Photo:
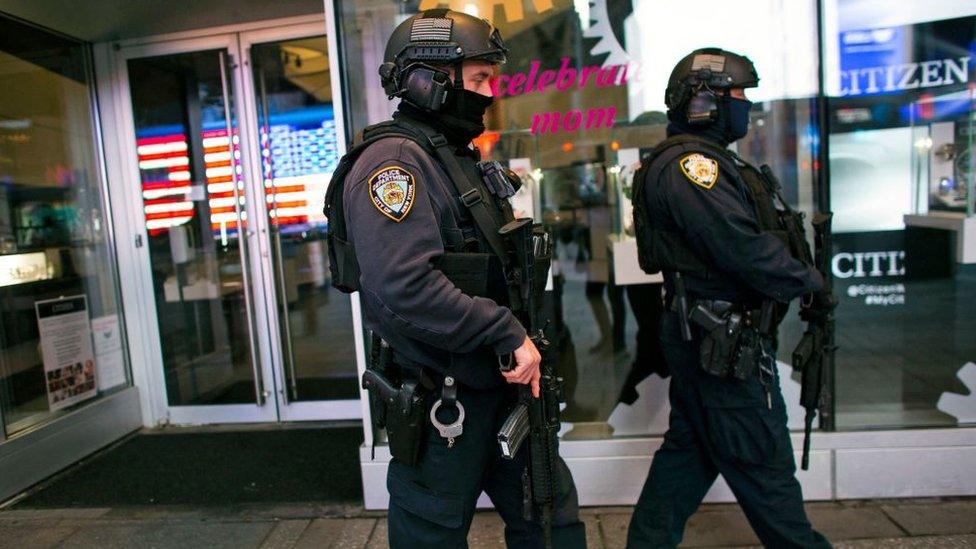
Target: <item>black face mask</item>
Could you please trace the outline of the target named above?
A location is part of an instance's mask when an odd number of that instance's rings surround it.
[[[484,117],[487,109],[493,102],[493,97],[484,95],[461,88],[453,88],[450,93],[447,100],[441,109],[432,115],[442,125],[447,137],[459,144],[467,145],[471,140],[485,132]]]
[[[752,105],[750,101],[744,99],[728,97],[728,131],[727,136],[731,142],[745,137],[748,131],[749,123],[749,115]]]

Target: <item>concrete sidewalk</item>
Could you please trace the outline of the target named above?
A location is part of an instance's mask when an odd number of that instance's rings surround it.
[[[0,548],[41,548],[48,547],[87,548],[127,547],[150,548],[378,548],[387,547],[385,515],[356,507],[300,504],[292,505],[191,508],[173,507],[141,507],[80,509],[0,510]],[[976,547],[976,499],[883,500],[809,503],[807,509],[813,524],[839,547]],[[694,547],[758,546],[758,542],[736,505],[714,504],[704,506],[690,520],[683,546]],[[627,507],[584,508],[590,549],[623,548],[632,509]],[[501,521],[495,513],[485,511],[476,516],[469,538],[472,549],[504,547]]]

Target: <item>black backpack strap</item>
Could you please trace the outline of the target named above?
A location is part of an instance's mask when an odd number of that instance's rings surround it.
[[[499,225],[490,210],[485,196],[481,189],[473,185],[454,154],[453,148],[444,136],[426,125],[415,124],[424,136],[426,143],[436,154],[444,167],[462,202],[469,212],[477,228],[494,253],[501,261],[506,268],[510,262],[504,242],[498,233]]]
[[[757,168],[757,167],[743,159],[736,153],[728,150],[728,154],[737,162],[759,174],[760,178],[765,184],[767,190],[772,197],[778,202],[777,207],[790,213],[797,213],[795,209],[786,201],[782,193],[783,191],[782,186],[779,180],[768,165],[764,164]]]

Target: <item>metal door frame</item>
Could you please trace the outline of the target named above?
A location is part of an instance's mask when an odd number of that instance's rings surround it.
[[[267,328],[273,341],[271,358],[280,421],[327,420],[361,419],[362,415],[360,399],[305,401],[291,402],[287,391],[286,360],[282,347],[281,320],[276,300],[277,293],[270,228],[266,213],[262,212],[254,221],[260,234],[258,255],[262,258],[263,278],[265,285],[262,295],[266,296]],[[341,155],[345,150],[345,135],[338,62],[336,53],[335,34],[323,26],[324,20],[302,24],[245,31],[239,34],[239,45],[243,61],[243,98],[245,102],[241,123],[253,129],[258,129],[258,95],[251,73],[251,46],[257,44],[325,35],[328,41],[328,52],[333,100],[332,104],[336,126],[337,149]],[[363,355],[363,341],[357,296],[351,296],[357,363],[357,371]],[[261,152],[256,138],[249,145],[247,158],[243,160],[253,174],[261,174]],[[263,178],[251,178],[252,187],[248,190],[255,196],[264,196]]]
[[[361,398],[288,403],[279,392],[285,385],[280,334],[266,213],[257,208],[264,203],[252,200],[247,203],[250,233],[246,237],[253,290],[252,309],[255,337],[256,368],[267,396],[263,404],[168,406],[162,361],[161,343],[147,247],[147,233],[141,208],[130,207],[143,201],[135,181],[140,181],[127,64],[128,59],[220,49],[225,49],[238,67],[229,72],[234,96],[231,106],[236,116],[246,194],[263,197],[263,181],[260,175],[260,153],[257,137],[257,104],[249,57],[251,44],[326,34],[328,43],[339,154],[345,151],[345,134],[333,6],[326,2],[326,16],[305,16],[169,34],[94,46],[100,89],[104,105],[104,127],[117,134],[105,140],[116,150],[107,156],[113,207],[119,243],[120,264],[134,274],[122,283],[128,310],[143,312],[127,320],[129,333],[142,335],[140,343],[132,342],[133,380],[142,389],[144,425],[150,426],[164,423],[193,424],[360,419],[364,408]],[[364,370],[364,342],[358,294],[351,297],[357,372]]]
[[[135,190],[138,186],[133,183],[141,181],[135,144],[136,140],[127,67],[127,61],[132,59],[216,50],[225,50],[231,63],[239,65],[241,58],[236,34],[219,35],[136,45],[121,46],[114,53],[120,93],[116,97],[119,109],[121,131],[120,140],[125,149],[117,160],[124,165],[125,181],[119,184]],[[218,405],[172,406],[168,403],[163,369],[160,333],[154,307],[143,314],[150,337],[144,342],[152,358],[145,366],[154,391],[148,391],[156,404],[154,408],[163,414],[155,419],[161,422],[181,424],[257,422],[277,421],[277,412],[272,399],[259,398],[256,403]],[[259,291],[254,291],[250,300],[251,316],[248,321],[255,327],[252,354],[254,362],[256,389],[266,397],[270,394],[272,379],[270,370],[268,333],[255,320],[266,316],[263,309],[265,301]],[[231,69],[227,83],[233,92],[231,104],[226,106],[237,118],[237,130],[242,151],[251,138],[251,130],[244,121],[242,115],[244,104],[241,71]],[[251,276],[253,288],[261,288],[256,250],[258,236],[254,226],[250,224],[240,243],[245,249],[246,269]],[[140,244],[149,240],[141,210],[138,207],[138,215],[129,215],[130,231],[142,239],[135,250],[136,260],[144,271],[148,270],[150,262],[148,247]],[[153,290],[151,274],[144,272],[139,299],[143,305],[155,304],[156,297]],[[256,217],[257,200],[246,201],[245,208],[249,221]],[[142,204],[141,193],[132,193],[129,204]],[[248,166],[242,162],[242,176],[245,182],[249,180]]]

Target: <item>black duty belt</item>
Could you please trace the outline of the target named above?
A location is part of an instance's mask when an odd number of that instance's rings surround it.
[[[689,309],[693,309],[699,305],[705,308],[718,317],[724,317],[726,314],[733,313],[741,315],[745,320],[747,326],[755,326],[757,328],[763,313],[761,304],[746,302],[738,302],[715,299],[689,299]],[[678,309],[678,300],[671,298],[668,309],[672,312],[681,314]],[[765,336],[769,336],[770,334],[759,332]]]
[[[689,300],[689,306],[693,307],[700,304],[716,314],[720,315],[727,312],[746,313],[758,312],[761,311],[761,303],[739,302],[715,299],[695,299],[693,298]],[[672,312],[677,312],[678,305],[676,299],[670,299],[669,310]]]
[[[442,381],[436,377],[426,368],[419,366],[398,364],[402,371],[404,379],[411,379],[415,381],[421,386],[428,391],[432,391],[441,385]]]

